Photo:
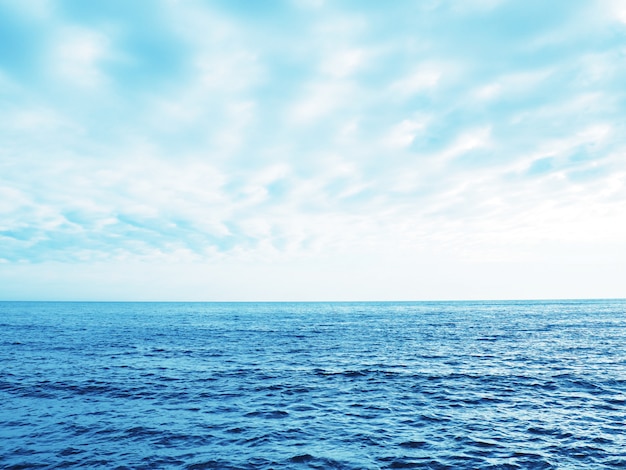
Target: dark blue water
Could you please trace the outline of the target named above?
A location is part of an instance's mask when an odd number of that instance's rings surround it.
[[[357,303],[253,303],[247,304],[155,303],[0,303],[0,468],[185,468],[189,469],[372,468],[505,468],[620,468],[626,466],[626,301],[572,301],[560,302]]]

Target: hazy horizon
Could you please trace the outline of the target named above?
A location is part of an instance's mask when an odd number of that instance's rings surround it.
[[[217,301],[212,300],[107,300],[91,299],[87,300],[75,299],[66,299],[62,300],[48,299],[22,300],[16,299],[0,300],[0,303],[143,303],[202,304],[328,304],[441,304],[452,303],[464,304],[513,304],[517,303],[530,304],[547,304],[580,303],[588,303],[625,302],[626,298],[574,298],[560,299],[554,298],[532,299],[435,299],[413,300],[317,300],[294,300],[290,301],[282,300],[221,300]]]

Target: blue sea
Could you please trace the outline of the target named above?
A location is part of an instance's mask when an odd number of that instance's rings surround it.
[[[108,303],[0,302],[0,469],[66,468],[171,469],[381,469],[410,468],[439,469],[597,469],[626,467],[626,300],[580,301],[351,303]]]

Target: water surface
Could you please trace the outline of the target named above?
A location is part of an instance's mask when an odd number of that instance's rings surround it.
[[[518,468],[620,468],[626,466],[626,301],[356,303],[0,303],[0,468],[150,468],[225,469],[336,468],[341,469],[416,468],[449,469]]]

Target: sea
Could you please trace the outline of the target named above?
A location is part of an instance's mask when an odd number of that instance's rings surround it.
[[[190,303],[0,302],[0,469],[103,468],[107,469],[599,469],[626,468],[626,300],[556,301],[304,303]]]

